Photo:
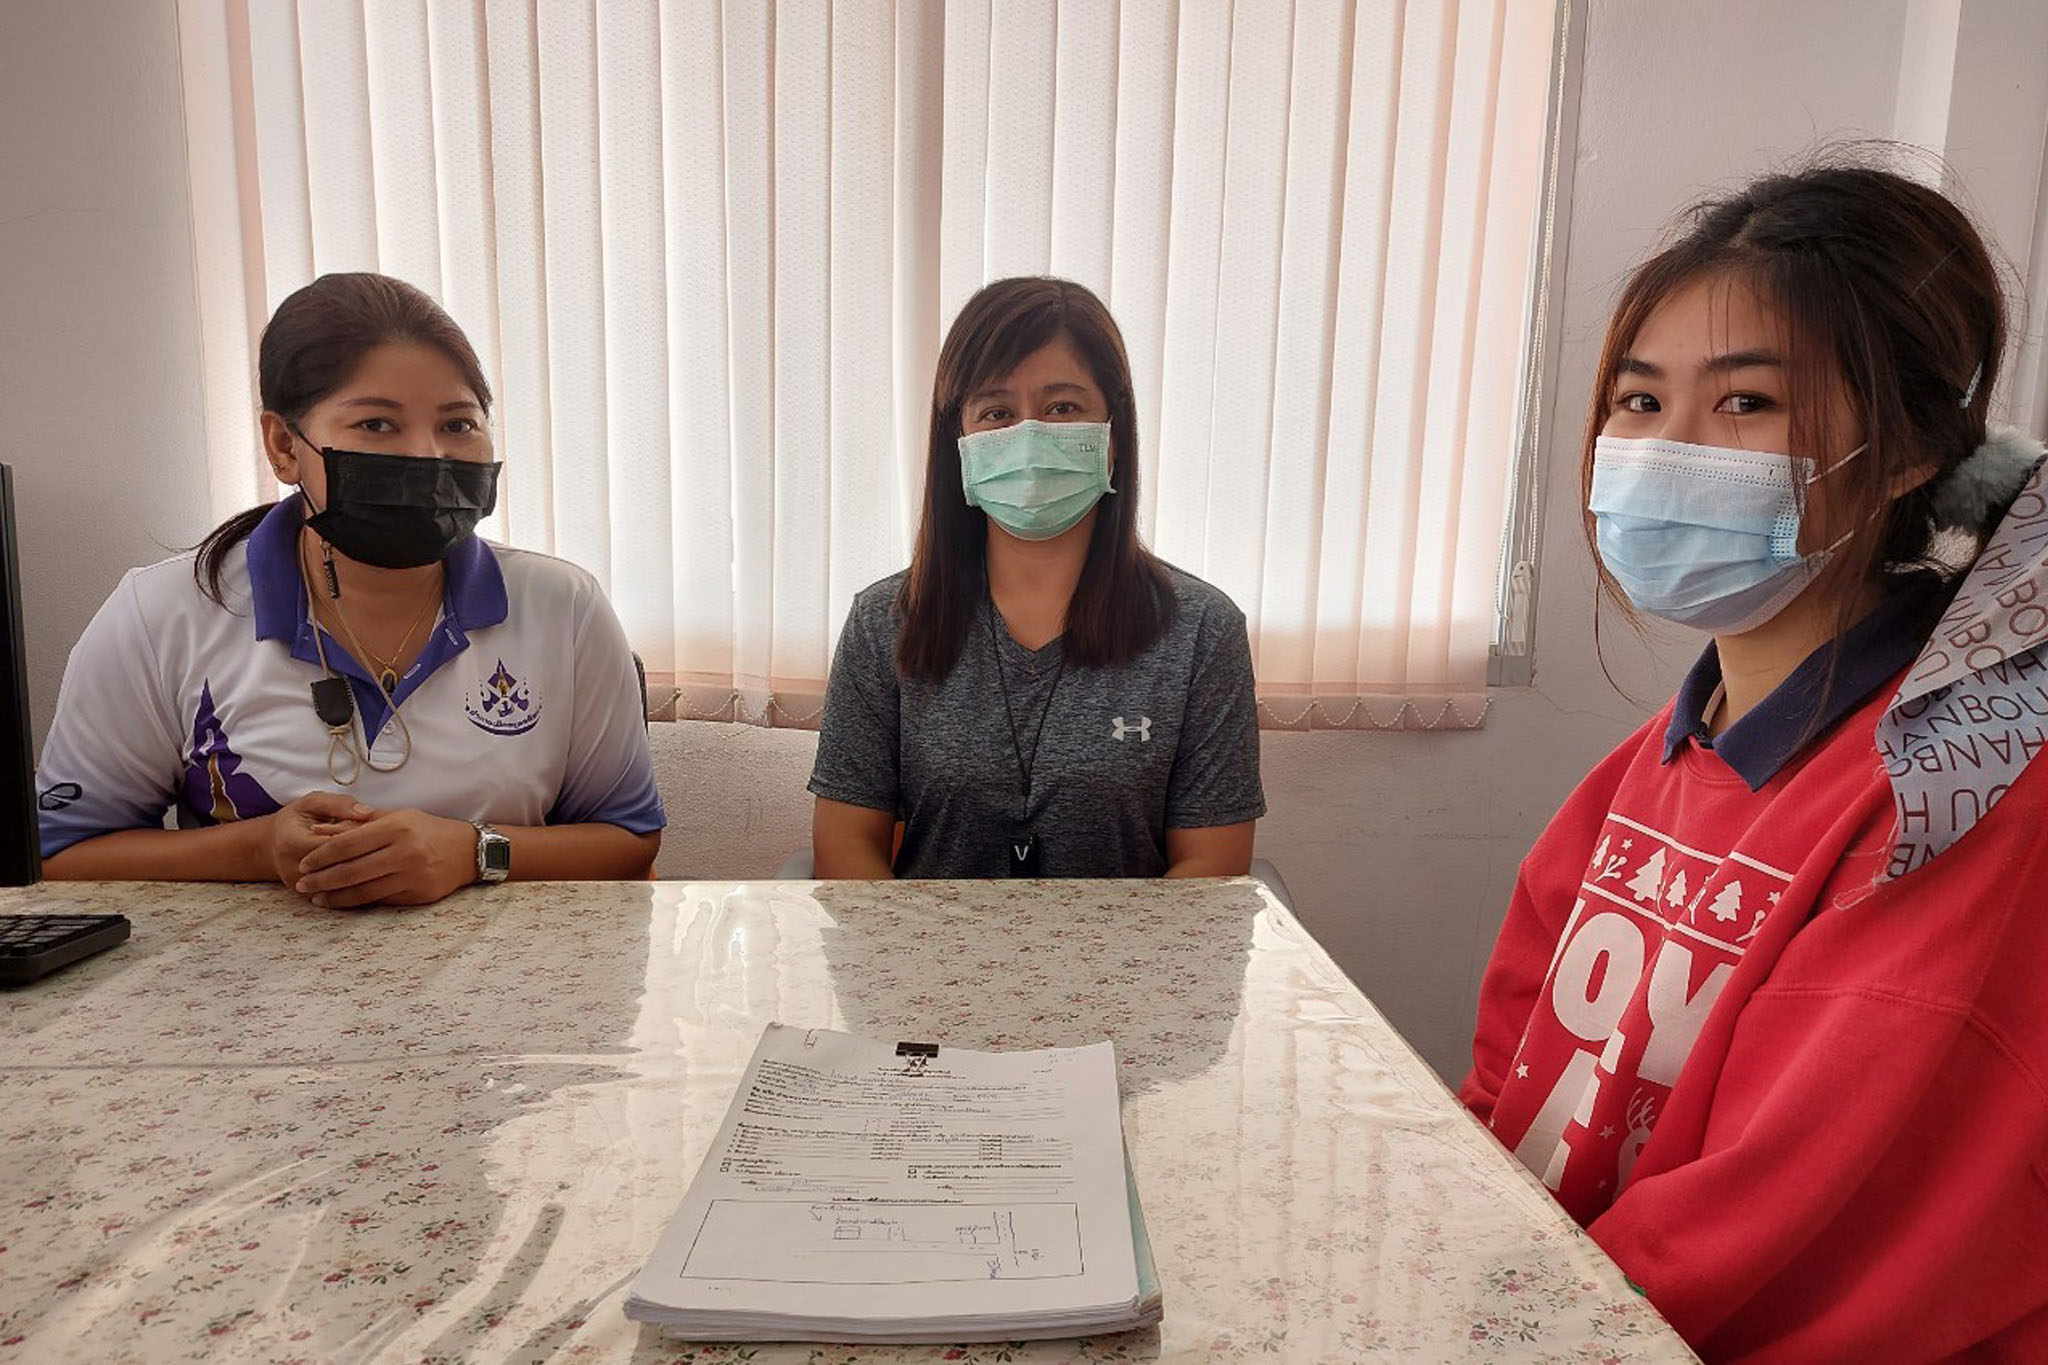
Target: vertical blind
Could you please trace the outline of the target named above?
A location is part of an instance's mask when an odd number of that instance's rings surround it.
[[[179,12],[213,501],[222,516],[278,494],[256,445],[253,345],[275,303],[323,271],[368,269],[404,277],[440,299],[473,340],[500,396],[494,424],[505,472],[488,536],[571,559],[599,577],[675,715],[814,724],[833,641],[854,592],[907,563],[920,493],[931,372],[946,323],[976,287],[999,276],[1051,272],[1103,295],[1126,333],[1140,408],[1144,534],[1160,555],[1226,589],[1248,615],[1267,726],[1468,727],[1481,722],[1533,270],[1556,13],[1532,0],[666,0],[181,0]]]

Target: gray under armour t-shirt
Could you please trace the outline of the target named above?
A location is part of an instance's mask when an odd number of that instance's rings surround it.
[[[1254,681],[1244,616],[1222,591],[1167,566],[1178,607],[1173,622],[1154,645],[1124,667],[1063,668],[1058,638],[1034,653],[1017,644],[993,610],[980,612],[952,672],[941,682],[899,678],[894,662],[902,572],[876,583],[856,596],[833,661],[810,791],[826,799],[895,813],[906,827],[894,869],[900,877],[992,878],[1010,875],[1012,841],[1035,834],[1042,877],[1155,877],[1166,869],[1165,830],[1238,824],[1264,815]],[[1021,767],[1031,766],[1029,806]]]

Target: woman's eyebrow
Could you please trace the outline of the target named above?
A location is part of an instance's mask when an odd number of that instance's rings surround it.
[[[1759,367],[1783,368],[1783,358],[1774,351],[1763,349],[1750,349],[1727,353],[1710,358],[1699,367],[1702,374],[1724,373],[1736,370]]]
[[[342,400],[338,405],[346,408],[371,407],[393,410],[401,410],[403,405],[396,400],[375,396],[358,396]],[[473,399],[450,400],[438,405],[437,411],[444,412],[462,410],[481,411],[481,405]]]
[[[1782,368],[1784,363],[1780,354],[1766,349],[1749,349],[1712,356],[1697,367],[1700,374],[1718,374],[1747,368],[1764,367]],[[1633,355],[1625,355],[1616,364],[1616,374],[1633,374],[1655,379],[1662,379],[1666,373],[1661,367]]]

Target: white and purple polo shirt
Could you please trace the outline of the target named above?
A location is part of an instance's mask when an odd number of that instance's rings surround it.
[[[643,698],[624,633],[595,579],[564,560],[469,539],[449,553],[444,609],[419,659],[388,701],[365,667],[329,636],[324,642],[328,664],[349,682],[374,761],[389,767],[404,753],[404,736],[390,715],[396,702],[412,738],[412,757],[393,773],[364,768],[352,786],[340,787],[329,774],[329,736],[308,690],[322,675],[297,555],[300,500],[293,496],[277,504],[223,568],[224,609],[198,591],[190,553],[127,573],[72,651],[36,777],[42,852],[45,858],[83,839],[122,829],[158,827],[172,808],[182,829],[268,814],[313,790],[339,790],[377,809],[417,808],[441,816],[512,826],[605,822],[642,834],[665,826],[645,728]]]

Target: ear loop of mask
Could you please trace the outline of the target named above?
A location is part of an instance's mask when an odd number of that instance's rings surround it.
[[[1866,452],[1868,448],[1867,441],[1827,468],[1806,479],[1803,486],[1809,488],[1831,475]],[[1823,556],[1830,556],[1856,534],[1857,528],[1852,527],[1835,541],[1816,553]],[[1802,521],[1804,508],[1802,505]]]
[[[337,601],[341,597],[341,591],[332,546],[325,538],[321,537],[323,575],[329,599]],[[285,421],[288,430],[309,448],[319,454],[320,448],[314,445],[293,422]],[[299,495],[309,508],[311,503],[302,481],[299,487]],[[314,514],[318,514],[325,509],[314,508]]]

